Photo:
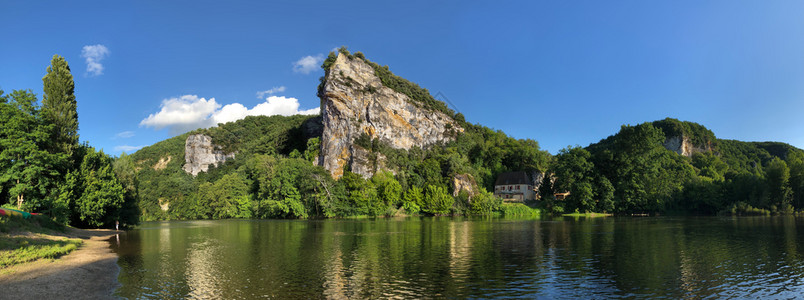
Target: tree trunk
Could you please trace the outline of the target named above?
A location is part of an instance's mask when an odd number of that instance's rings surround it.
[[[23,194],[19,194],[17,197],[17,202],[18,210],[21,210],[21,206],[24,200],[24,198]],[[19,179],[17,179],[16,183],[19,184]]]

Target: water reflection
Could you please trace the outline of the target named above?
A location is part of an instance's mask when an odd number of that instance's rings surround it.
[[[794,297],[804,292],[804,264],[798,250],[804,238],[798,228],[804,221],[793,217],[753,218],[629,218],[530,220],[439,218],[303,221],[251,221],[245,220],[148,223],[115,239],[111,246],[120,254],[120,287],[116,294],[125,298],[194,299],[317,298],[342,299],[365,298],[539,298],[624,298]]]

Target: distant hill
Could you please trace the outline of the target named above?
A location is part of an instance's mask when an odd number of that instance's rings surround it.
[[[717,139],[713,132],[700,124],[668,118],[663,120],[648,122],[633,126],[624,125],[619,132],[581,150],[565,151],[566,158],[558,157],[553,169],[559,170],[558,183],[560,189],[576,189],[582,196],[571,196],[566,206],[558,209],[598,210],[604,208],[610,211],[621,212],[653,213],[670,211],[705,214],[723,213],[740,213],[750,210],[781,213],[804,207],[804,151],[788,144],[775,142],[747,142]],[[588,162],[594,167],[586,172],[597,178],[590,180],[590,192],[585,194],[577,182],[565,182],[562,177],[573,178],[572,174],[580,173],[566,171],[571,165],[569,157],[583,156],[583,151],[588,151]],[[587,201],[577,198],[596,194],[607,201]],[[609,197],[601,197],[602,191],[613,190]]]
[[[132,161],[137,173],[137,198],[144,219],[295,218],[411,215],[482,214],[521,212],[532,213],[530,209],[510,209],[492,194],[496,177],[503,172],[524,171],[536,182],[542,200],[534,204],[549,212],[593,211],[626,214],[639,213],[746,214],[789,213],[804,207],[804,151],[787,144],[772,142],[746,142],[718,139],[713,132],[700,124],[668,118],[632,126],[626,124],[616,133],[584,148],[568,148],[553,156],[539,148],[538,141],[514,139],[499,131],[465,121],[463,115],[452,111],[421,87],[393,74],[388,67],[370,61],[361,53],[341,49],[330,54],[321,67],[326,71],[317,90],[323,108],[320,116],[254,116],[206,129],[199,129],[152,145],[120,159]],[[555,199],[560,192],[563,200]]]

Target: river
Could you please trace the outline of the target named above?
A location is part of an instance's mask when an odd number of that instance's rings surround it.
[[[608,217],[588,219],[422,218],[387,218],[359,220],[240,220],[147,222],[111,241],[113,249],[119,256],[121,286],[114,295],[131,299],[203,299],[432,298],[696,298],[715,297],[786,298],[804,295],[804,218],[786,217],[667,217],[621,218]]]

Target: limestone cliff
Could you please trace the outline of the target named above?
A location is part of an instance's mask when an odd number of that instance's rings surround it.
[[[394,148],[407,150],[415,146],[424,148],[436,143],[453,139],[455,133],[464,131],[450,115],[421,106],[406,95],[383,85],[381,80],[375,73],[374,68],[361,58],[340,53],[328,70],[320,92],[323,123],[322,146],[319,161],[335,178],[342,177],[345,166],[351,166],[352,171],[368,178],[379,169],[385,168],[381,165],[382,157],[369,159],[370,152],[353,142],[364,133],[371,139],[378,139]]]
[[[185,146],[185,164],[183,168],[184,171],[195,176],[200,172],[206,172],[211,164],[217,167],[217,166],[229,159],[234,158],[235,153],[229,153],[227,154],[222,151],[220,146],[214,145],[213,146],[211,137],[203,134],[195,134],[190,136],[186,139]]]
[[[459,195],[461,191],[466,191],[470,199],[479,193],[479,189],[477,184],[472,175],[468,174],[457,174],[452,178],[453,196],[456,197]]]
[[[711,151],[712,149],[711,145],[707,144],[703,145],[695,145],[691,143],[690,138],[684,135],[676,136],[667,137],[663,145],[667,149],[675,152],[686,157],[691,157],[695,153]]]

